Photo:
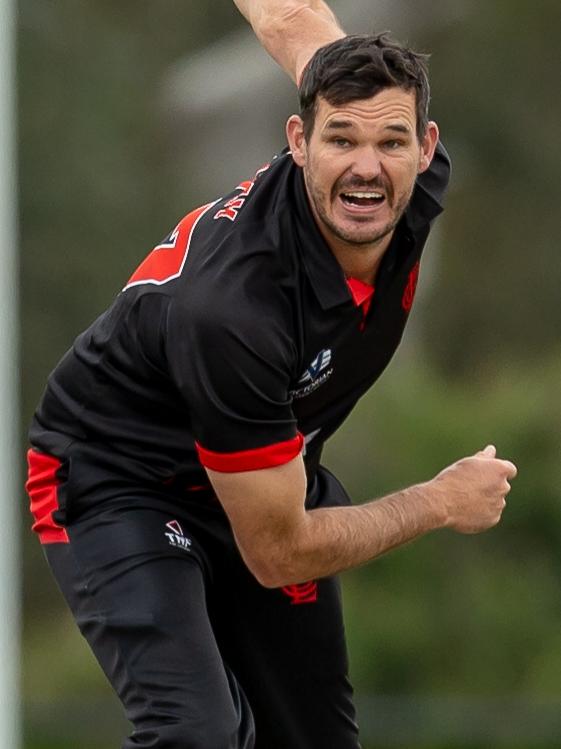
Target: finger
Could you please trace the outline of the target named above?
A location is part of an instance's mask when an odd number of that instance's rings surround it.
[[[518,473],[518,470],[515,464],[508,460],[500,460],[500,464],[501,463],[506,473],[507,479],[512,479],[516,477]]]
[[[476,453],[476,457],[494,458],[496,455],[496,447],[493,445],[487,445],[484,449]]]

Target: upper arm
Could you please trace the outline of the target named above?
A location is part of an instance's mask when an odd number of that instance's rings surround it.
[[[237,6],[252,26],[259,40],[266,50],[294,81],[298,82],[307,63],[319,48],[345,35],[333,13],[323,0],[234,0]]]
[[[240,301],[228,298],[225,291],[220,309],[210,303],[181,304],[172,310],[168,324],[167,346],[172,376],[185,401],[199,458],[231,523],[240,551],[250,570],[264,586],[277,587],[286,567],[287,554],[304,512],[306,481],[302,455],[303,437],[298,433],[290,396],[292,343],[282,317],[268,316],[266,308],[261,306],[261,315],[240,313]]]
[[[210,293],[208,302],[191,304],[192,299],[179,303],[170,313],[168,324],[167,352],[171,375],[185,402],[190,418],[190,428],[196,442],[201,461],[205,467],[225,471],[249,470],[274,466],[292,459],[302,448],[302,438],[298,433],[290,393],[295,354],[288,330],[283,327],[284,319],[268,317],[265,311],[252,313],[252,309],[235,309],[245,303],[237,294],[229,295],[225,290],[218,310]]]
[[[305,520],[306,477],[302,457],[300,455],[283,465],[261,470],[231,473],[219,472],[207,469],[211,483],[230,521],[239,549],[248,567],[261,583],[269,587],[276,587],[282,583],[282,576],[290,566],[293,547],[292,540],[297,538]]]
[[[292,407],[291,391],[298,368],[299,356],[295,340],[292,297],[277,283],[280,271],[274,264],[274,253],[260,252],[259,242],[255,251],[239,246],[243,239],[238,242],[219,244],[199,256],[190,255],[192,264],[186,269],[185,283],[181,294],[176,294],[168,309],[165,337],[166,357],[172,382],[181,395],[189,418],[188,427],[195,440],[201,463],[212,470],[238,472],[272,467],[289,461],[300,452],[303,442]]]

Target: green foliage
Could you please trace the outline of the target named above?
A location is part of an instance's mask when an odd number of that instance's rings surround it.
[[[557,208],[561,195],[561,143],[555,136],[561,116],[558,76],[561,65],[561,6],[554,0],[520,1],[498,0],[491,3],[468,2],[465,20],[426,40],[432,55],[433,111],[454,158],[453,187],[443,222],[444,242],[433,292],[436,302],[426,310],[422,336],[440,364],[449,374],[469,374],[478,363],[493,362],[502,356],[530,361],[559,342],[560,326],[558,299],[561,280],[557,235]]]
[[[414,357],[400,357],[399,365],[365,398],[362,406],[327,447],[326,461],[345,482],[358,500],[377,496],[409,484],[425,480],[452,461],[494,442],[500,454],[516,462],[519,469],[501,526],[479,536],[464,536],[445,531],[434,534],[346,576],[346,602],[353,668],[357,687],[385,693],[393,692],[492,694],[511,693],[546,695],[558,695],[561,664],[561,597],[558,590],[561,561],[561,504],[557,497],[561,478],[558,449],[561,439],[561,403],[557,395],[561,374],[561,353],[533,367],[496,369],[468,383],[450,383],[430,370],[418,366]]]

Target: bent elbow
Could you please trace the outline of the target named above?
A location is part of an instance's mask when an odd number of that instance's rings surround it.
[[[264,588],[272,590],[284,587],[286,583],[283,582],[280,576],[271,575],[265,574],[267,575],[254,575],[258,583]]]
[[[268,589],[273,589],[282,587],[288,583],[285,580],[285,576],[280,566],[270,562],[265,563],[253,561],[251,563],[246,562],[250,571],[261,586]]]
[[[280,588],[302,582],[304,577],[301,570],[297,570],[297,564],[269,559],[258,561],[254,559],[250,561],[246,560],[247,566],[259,584],[265,588],[270,589]]]

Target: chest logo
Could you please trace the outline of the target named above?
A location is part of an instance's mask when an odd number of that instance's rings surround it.
[[[334,369],[330,366],[332,358],[332,353],[330,349],[325,349],[320,351],[298,380],[298,387],[289,393],[294,398],[301,398],[307,396],[327,381]]]

